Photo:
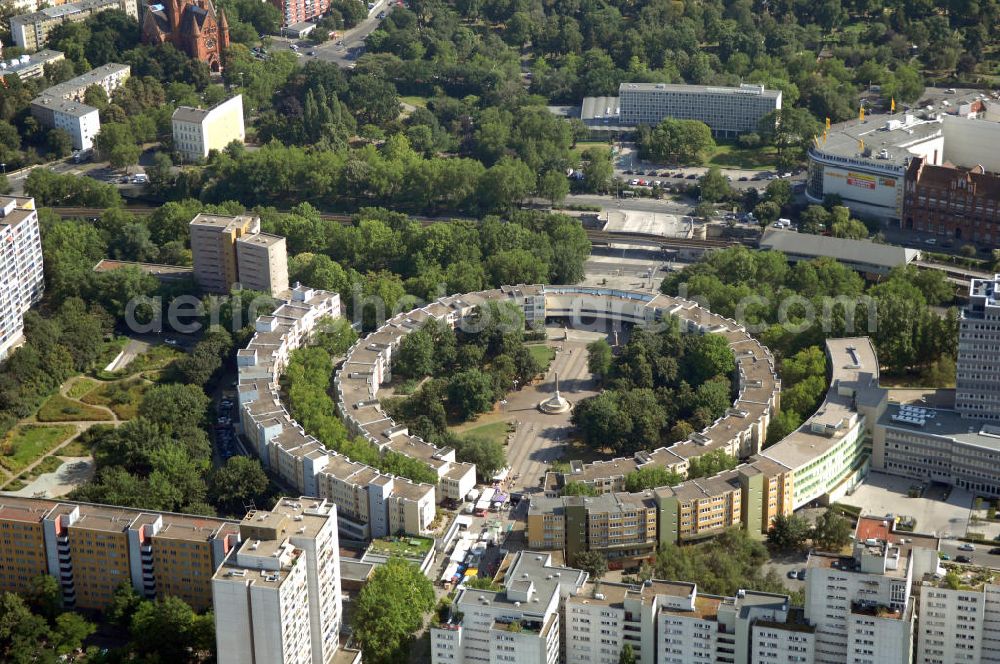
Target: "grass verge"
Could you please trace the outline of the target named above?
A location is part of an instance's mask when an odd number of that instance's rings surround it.
[[[508,432],[510,428],[511,424],[506,421],[498,421],[473,427],[455,432],[462,437],[473,435],[484,438],[503,445],[506,441]]]

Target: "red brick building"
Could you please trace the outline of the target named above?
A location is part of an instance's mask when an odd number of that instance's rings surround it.
[[[981,166],[968,170],[947,166],[927,165],[924,159],[918,157],[911,160],[906,171],[902,222],[903,228],[932,233],[963,241],[969,241],[987,245],[1000,246],[1000,174],[985,173]]]
[[[153,45],[168,42],[191,57],[205,62],[214,73],[222,70],[222,53],[229,45],[229,30],[224,11],[217,12],[211,0],[163,0],[162,4],[150,4],[145,12],[142,29],[142,39],[144,43]]]

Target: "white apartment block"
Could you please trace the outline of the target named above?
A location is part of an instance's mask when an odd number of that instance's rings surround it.
[[[698,120],[708,125],[715,137],[733,138],[741,134],[757,131],[759,121],[769,113],[781,108],[782,92],[777,90],[767,90],[763,86],[743,84],[738,87],[719,87],[695,85],[652,83],[622,83],[619,88],[620,124],[624,126],[656,125],[666,118]]]
[[[919,586],[919,609],[916,651],[916,661],[925,664],[995,664],[1000,662],[1000,587],[995,572],[969,568],[961,573],[961,586],[956,590],[943,583],[940,575],[927,575]]]
[[[1000,420],[1000,273],[989,279],[973,279],[970,285],[969,302],[961,314],[956,372],[956,409],[965,417],[986,420]]]
[[[97,108],[76,101],[60,99],[46,95],[42,95],[31,102],[32,115],[43,125],[51,128],[64,130],[70,136],[74,150],[86,150],[94,147],[94,140],[100,131],[100,126],[99,112]]]
[[[905,538],[894,532],[889,521],[874,517],[861,517],[856,531],[853,556],[813,552],[807,563],[805,617],[816,629],[815,664],[910,664],[912,657],[913,630],[915,614],[911,593],[913,580],[939,571],[937,538],[907,533]]]
[[[502,581],[503,590],[490,591],[461,588],[453,604],[451,620],[431,630],[432,664],[462,664],[466,663],[489,664],[556,664],[560,659],[560,608],[564,599],[580,590],[588,576],[580,570],[552,565],[550,554],[522,551],[508,556],[506,572]]]
[[[31,114],[45,127],[62,129],[70,135],[74,149],[79,150],[91,149],[94,145],[94,140],[100,131],[99,110],[82,102],[87,88],[95,85],[101,87],[109,96],[130,78],[130,66],[116,63],[108,63],[87,73],[46,89],[31,102]]]
[[[222,150],[233,141],[244,142],[245,136],[242,95],[237,95],[209,109],[203,109],[184,106],[178,107],[172,115],[173,148],[186,161],[196,161],[207,158],[211,150]]]
[[[45,66],[65,59],[63,52],[45,49],[32,54],[22,54],[18,58],[7,61],[0,60],[0,75],[16,74],[22,80],[43,77]]]
[[[57,2],[52,6],[27,14],[10,17],[10,26],[12,37],[16,45],[28,51],[36,51],[44,46],[52,29],[65,22],[79,22],[94,14],[113,9],[119,9],[134,19],[138,18],[137,2],[133,0],[81,0],[80,2],[64,3]]]
[[[751,663],[812,664],[815,631],[805,622],[801,609],[790,608],[788,596],[741,590],[735,598],[700,594],[693,583],[650,580],[639,586],[615,583],[588,584],[565,602],[566,664],[617,664],[624,649],[629,645],[638,664],[687,664],[724,662]]]
[[[240,429],[266,469],[278,475],[282,481],[306,494],[319,496],[336,504],[340,531],[353,539],[365,539],[399,533],[423,534],[434,520],[436,488],[429,484],[418,484],[401,477],[394,477],[330,451],[292,419],[281,402],[277,386],[292,351],[306,343],[321,320],[341,317],[340,295],[297,285],[282,294],[284,302],[270,314],[256,318],[254,336],[246,347],[237,352],[239,383]],[[227,231],[222,236],[222,244],[231,242],[232,235]],[[209,257],[215,266],[221,262],[216,253]],[[212,243],[206,240],[205,247],[211,249]]]
[[[787,596],[741,590],[736,597],[722,597],[698,594],[692,585],[689,594],[680,593],[665,597],[658,614],[657,661],[666,664],[686,664],[722,662],[755,663],[763,662],[800,663],[812,662],[814,643],[814,631],[803,619],[800,611],[791,609]]]
[[[12,349],[23,342],[23,314],[41,298],[44,288],[43,259],[37,214],[33,198],[0,196],[0,360],[4,359]]]
[[[240,524],[241,547],[229,556],[213,577],[213,596],[219,664],[327,664],[337,658],[342,615],[336,507],[322,499],[303,497],[296,500],[281,498],[272,511],[250,511]]]

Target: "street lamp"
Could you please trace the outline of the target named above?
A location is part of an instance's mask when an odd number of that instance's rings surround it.
[[[4,163],[0,163],[0,168],[2,168],[2,172],[5,176],[6,172],[6,164]]]

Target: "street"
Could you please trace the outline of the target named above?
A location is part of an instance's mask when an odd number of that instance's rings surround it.
[[[365,40],[380,25],[379,12],[391,12],[395,4],[391,4],[386,0],[378,0],[375,7],[369,12],[369,16],[353,28],[344,32],[336,39],[316,45],[307,38],[303,39],[275,36],[271,37],[271,51],[293,51],[292,44],[298,48],[297,54],[304,62],[313,59],[334,63],[341,67],[353,68],[355,60],[364,52]]]

